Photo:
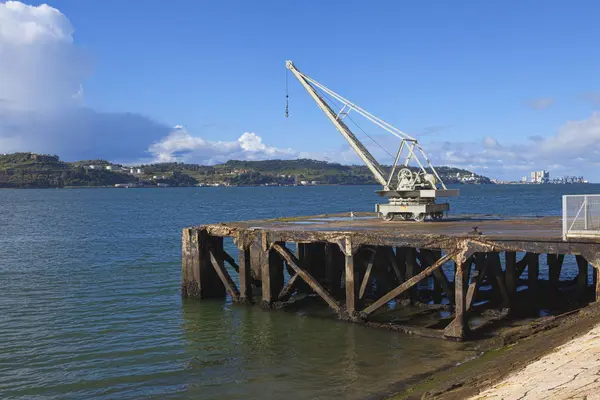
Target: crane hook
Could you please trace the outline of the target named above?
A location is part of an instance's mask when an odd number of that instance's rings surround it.
[[[289,97],[286,93],[286,102],[285,113],[285,117],[288,118],[289,116],[289,106],[288,99]]]

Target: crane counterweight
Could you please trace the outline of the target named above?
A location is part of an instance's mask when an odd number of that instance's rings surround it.
[[[366,165],[383,188],[377,194],[388,199],[388,203],[376,205],[376,211],[385,220],[391,220],[395,218],[406,219],[421,221],[428,217],[435,220],[441,219],[449,209],[449,203],[436,203],[436,197],[458,196],[459,191],[447,188],[416,139],[408,135],[341,96],[299,71],[289,59],[286,63],[287,69],[294,75],[321,109]],[[343,121],[352,110],[389,133],[402,139],[392,166],[389,172],[382,166]],[[324,99],[319,90],[326,96],[335,99],[343,105],[337,114]],[[413,170],[408,166],[412,160],[418,165],[418,171]],[[400,163],[403,157],[405,162]]]

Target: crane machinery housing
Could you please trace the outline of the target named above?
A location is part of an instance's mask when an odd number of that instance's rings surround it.
[[[445,212],[449,210],[449,203],[436,203],[436,197],[458,196],[459,191],[455,189],[448,189],[431,163],[426,154],[416,139],[408,135],[341,96],[299,71],[291,61],[286,61],[286,67],[294,75],[333,124],[363,161],[383,188],[375,193],[387,199],[388,203],[376,204],[376,211],[384,220],[389,221],[394,219],[423,221],[427,218],[438,220],[443,218]],[[401,140],[393,163],[389,172],[382,166],[343,121],[353,111]],[[326,97],[334,99],[343,105],[337,112],[323,99]],[[418,170],[414,171],[408,167],[411,161],[417,164]],[[286,106],[286,117],[288,111]]]

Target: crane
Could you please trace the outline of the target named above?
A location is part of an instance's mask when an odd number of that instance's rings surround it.
[[[293,74],[369,169],[377,181],[382,185],[382,189],[375,192],[380,196],[387,199],[388,203],[376,204],[376,213],[388,222],[394,219],[411,220],[421,222],[428,218],[435,220],[442,219],[445,212],[449,210],[449,203],[436,203],[436,197],[459,196],[459,191],[455,189],[448,189],[417,140],[336,93],[298,70],[292,61],[287,60],[286,68]],[[355,112],[389,133],[401,139],[392,167],[389,171],[380,164],[364,145],[349,128],[344,121],[351,111]],[[324,96],[335,99],[342,104],[341,109],[337,112],[324,100]],[[418,171],[413,171],[409,166],[412,160],[418,165]]]

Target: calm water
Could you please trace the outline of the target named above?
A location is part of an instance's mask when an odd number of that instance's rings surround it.
[[[236,306],[220,301],[181,301],[180,294],[180,228],[199,223],[348,211],[371,211],[377,199],[372,187],[293,187],[285,188],[248,188],[0,190],[0,398],[195,398],[200,399],[283,398],[361,398],[383,393],[414,376],[454,364],[476,353],[460,344],[416,338],[292,313],[262,311],[257,307]],[[600,193],[600,185],[547,186],[462,186],[462,197],[452,200],[453,212],[523,215],[559,215],[562,193]]]

